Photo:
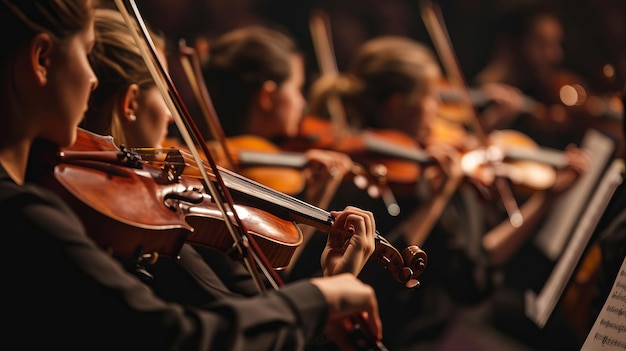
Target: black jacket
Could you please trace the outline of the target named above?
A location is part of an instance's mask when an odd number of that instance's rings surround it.
[[[249,297],[239,297],[217,288],[214,296],[197,308],[185,303],[169,302],[157,296],[150,287],[126,271],[121,264],[100,248],[86,234],[81,221],[71,209],[54,194],[36,185],[17,186],[0,166],[0,219],[4,225],[2,232],[4,250],[2,255],[3,301],[2,315],[5,322],[1,340],[8,347],[19,349],[55,348],[72,350],[298,350],[320,333],[326,317],[327,307],[321,292],[309,282],[297,282],[266,294]],[[216,277],[207,277],[208,281],[218,281]],[[212,270],[206,267],[207,275]]]

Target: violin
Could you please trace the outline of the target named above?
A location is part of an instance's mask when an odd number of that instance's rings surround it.
[[[537,87],[533,97],[505,84],[496,83],[486,84],[482,87],[470,87],[465,97],[458,88],[453,87],[446,81],[440,82],[439,95],[443,104],[439,113],[441,118],[460,123],[466,122],[476,108],[482,110],[481,120],[486,130],[505,128],[520,116],[530,116],[526,121],[530,127],[547,135],[565,134],[573,142],[578,142],[590,127],[600,130],[617,141],[622,141],[623,137],[619,132],[622,123],[624,107],[619,98],[619,92],[600,94],[593,93],[580,77],[565,70],[557,70],[551,75],[545,78],[545,82]],[[504,111],[496,106],[491,108],[492,103],[499,104],[499,96],[503,94],[509,96],[517,96],[518,101],[511,111]]]
[[[240,135],[226,139],[227,151],[217,142],[213,140],[207,142],[208,147],[215,159],[217,164],[231,171],[236,172],[261,184],[269,187],[279,192],[294,196],[301,194],[305,189],[307,182],[305,170],[309,167],[311,162],[304,152],[286,151],[264,138],[253,135]],[[359,162],[354,162],[348,172],[342,176],[339,180],[353,183],[357,188],[365,190],[373,198],[379,197],[385,190],[381,178],[374,169],[368,169]],[[176,140],[169,140],[162,146],[186,149]],[[331,168],[329,175],[334,178]],[[315,204],[320,208],[323,204]],[[226,156],[226,151],[230,156]]]
[[[508,179],[521,188],[527,188],[531,190],[546,190],[553,184],[556,177],[556,169],[561,169],[569,165],[564,151],[545,147],[541,147],[529,137],[520,132],[512,130],[498,130],[491,132],[488,136],[486,145],[482,145],[457,123],[439,119],[432,124],[431,131],[427,144],[443,144],[452,145],[461,155],[461,167],[465,176],[475,184],[487,185],[493,183],[492,178],[497,175]],[[395,189],[411,189],[422,176],[424,168],[437,165],[437,161],[422,148],[415,139],[399,131],[389,130],[369,130],[357,135],[346,138],[332,146],[326,145],[347,153],[355,160],[374,169],[381,169],[378,173],[383,173],[388,183]],[[313,122],[315,126],[321,126],[320,120]],[[287,144],[291,147],[298,147],[298,144]],[[303,142],[301,138],[295,142]]]
[[[552,104],[558,104],[567,110],[567,113],[571,114],[570,118],[574,118],[578,115],[585,115],[592,123],[594,119],[619,122],[623,119],[623,109],[619,97],[619,92],[612,94],[597,94],[592,91],[582,78],[575,74],[564,69],[558,69],[547,79],[547,83],[542,88],[539,95],[542,97],[540,101],[547,105]],[[558,115],[551,118],[558,120]]]
[[[539,87],[536,96],[539,101],[544,107],[545,113],[530,120],[531,128],[547,136],[543,138],[551,138],[556,135],[554,131],[564,134],[573,142],[579,143],[589,129],[596,129],[611,137],[619,145],[623,145],[624,139],[622,129],[624,108],[619,91],[599,94],[595,92],[578,75],[563,69],[556,71],[546,79],[543,86]]]
[[[553,186],[556,179],[556,171],[569,166],[569,161],[564,151],[540,146],[529,137],[522,133],[514,130],[497,130],[489,134],[488,145],[470,150],[463,154],[461,163],[465,174],[469,174],[475,179],[481,179],[484,185],[491,182],[487,179],[496,176],[504,177],[519,187],[531,190],[546,190]]]
[[[309,225],[330,235],[339,235],[345,240],[349,239],[350,233],[343,231],[338,232],[332,229],[333,218],[328,212],[301,200],[279,192],[238,174],[220,167],[220,172],[226,186],[235,193],[238,203],[259,206],[259,200],[265,210],[281,218],[303,224]],[[375,252],[371,257],[388,270],[397,281],[404,283],[409,287],[415,287],[420,283],[414,279],[421,274],[427,262],[427,258],[417,246],[411,246],[403,250],[402,255],[383,237],[377,234]],[[148,149],[134,149],[150,164],[156,166],[164,166],[163,153]],[[190,155],[182,150],[176,150],[182,159],[175,162],[177,168],[183,163],[185,167],[190,169],[190,173],[182,173],[194,175],[198,173],[198,166]],[[206,164],[199,167],[208,167]]]
[[[541,146],[529,136],[511,129],[496,129],[486,134],[485,140],[481,143],[464,128],[460,127],[465,123],[462,119],[452,120],[441,115],[435,122],[430,138],[429,143],[443,143],[454,146],[461,154],[462,159],[461,163],[464,174],[479,184],[486,185],[493,183],[493,177],[498,176],[507,179],[519,190],[523,192],[549,189],[553,185],[556,178],[556,171],[569,166],[569,161],[564,150]],[[447,107],[449,103],[445,102],[443,106],[444,114],[448,114]],[[534,101],[527,106],[536,106],[540,103]],[[530,101],[530,97],[525,97]]]
[[[225,252],[232,249],[233,244],[224,229],[222,214],[210,197],[203,190],[202,184],[197,178],[177,176],[177,169],[156,168],[145,163],[139,155],[126,148],[117,148],[110,137],[105,137],[80,129],[77,140],[72,146],[58,150],[42,148],[40,160],[44,160],[35,173],[42,175],[38,182],[45,185],[63,197],[81,216],[90,236],[103,248],[115,256],[130,259],[155,261],[160,256],[177,257],[182,244],[187,241],[195,242],[199,241],[205,246]],[[292,223],[253,207],[236,205],[249,231],[258,238],[259,246],[265,250],[273,267],[280,268],[287,265],[294,250],[302,241],[298,228]]]
[[[285,151],[269,141],[258,136],[250,135],[240,135],[228,138],[226,142],[231,156],[237,166],[238,173],[281,192],[291,195],[296,195],[302,192],[306,185],[306,175],[304,171],[312,164],[305,152]],[[343,175],[341,181],[350,181],[361,189],[367,189],[368,194],[375,197],[381,191],[378,178],[356,160],[347,173]],[[215,152],[216,162],[226,167],[222,148],[216,147]],[[336,177],[331,169],[329,176]]]
[[[359,132],[348,132],[340,138],[335,138],[334,127],[331,122],[320,117],[306,116],[302,121],[298,137],[281,140],[281,146],[286,150],[295,151],[310,148],[323,148],[343,152],[349,155],[356,162],[366,167],[374,177],[389,185],[395,190],[405,190],[415,185],[420,178],[424,168],[436,164],[436,160],[431,157],[414,139],[402,132],[389,129],[381,130],[367,130]]]

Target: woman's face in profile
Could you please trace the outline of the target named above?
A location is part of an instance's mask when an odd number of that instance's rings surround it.
[[[554,68],[559,66],[563,59],[563,50],[562,46],[563,34],[563,29],[558,19],[549,15],[543,15],[534,19],[524,41],[523,46],[524,54],[530,67],[534,69],[538,75],[549,74]]]

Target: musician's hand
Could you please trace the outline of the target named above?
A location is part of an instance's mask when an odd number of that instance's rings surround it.
[[[586,171],[590,167],[591,158],[588,152],[573,145],[569,145],[565,151],[569,161],[569,165],[564,169],[557,171],[557,177],[554,185],[550,188],[550,192],[554,194],[559,194],[568,189],[579,179],[580,175]]]
[[[458,179],[464,176],[463,170],[461,166],[461,154],[456,148],[449,144],[445,143],[434,143],[427,146],[428,153],[436,160],[440,170],[442,170],[447,179]],[[430,167],[424,171],[424,177],[427,179],[434,178],[430,182],[434,191],[438,190],[444,183],[440,178],[438,183],[435,179],[437,173],[436,168]],[[433,176],[429,175],[431,170],[436,170],[432,172]]]
[[[304,171],[305,177],[307,181],[305,200],[319,206],[318,201],[320,201],[320,194],[324,194],[328,189],[329,185],[331,188],[338,186],[346,174],[351,171],[354,164],[349,156],[343,153],[329,150],[311,149],[305,152],[308,162],[307,166]]]
[[[357,276],[375,249],[375,222],[373,213],[352,206],[348,206],[342,211],[331,211],[330,213],[335,219],[333,225],[333,229],[347,233],[353,233],[344,241],[344,236],[333,232],[329,233],[327,243],[321,257],[321,264],[325,276],[335,275],[341,273],[351,273]]]
[[[382,325],[378,309],[378,305],[373,287],[362,282],[353,275],[345,273],[328,277],[312,278],[311,282],[318,287],[326,299],[329,310],[329,319],[325,329],[325,334],[339,346],[341,350],[353,350],[348,339],[347,331],[354,327],[354,321],[363,322],[361,326],[367,334],[372,336],[373,342],[382,340]]]
[[[517,88],[506,84],[498,83],[485,83],[479,88],[484,96],[485,100],[491,103],[482,114],[483,123],[488,131],[495,129],[501,129],[508,128],[513,121],[528,107],[525,105],[526,101],[525,97],[521,91]]]
[[[312,172],[311,176],[314,177],[322,175],[329,176],[333,178],[341,178],[346,174],[351,171],[353,165],[353,161],[347,154],[330,150],[310,149],[305,152],[305,154],[309,162],[309,168]]]

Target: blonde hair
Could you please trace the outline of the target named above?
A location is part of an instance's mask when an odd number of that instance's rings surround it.
[[[119,11],[106,8],[97,8],[95,14],[95,28],[96,42],[90,58],[95,73],[101,79],[97,88],[91,93],[89,108],[81,126],[93,132],[104,135],[111,135],[118,145],[125,144],[126,142],[119,114],[120,97],[131,84],[136,84],[143,90],[156,86],[154,80],[144,60],[140,50],[123,17]],[[149,32],[158,49],[165,50],[165,39],[153,31]],[[137,25],[134,30],[140,30]]]

